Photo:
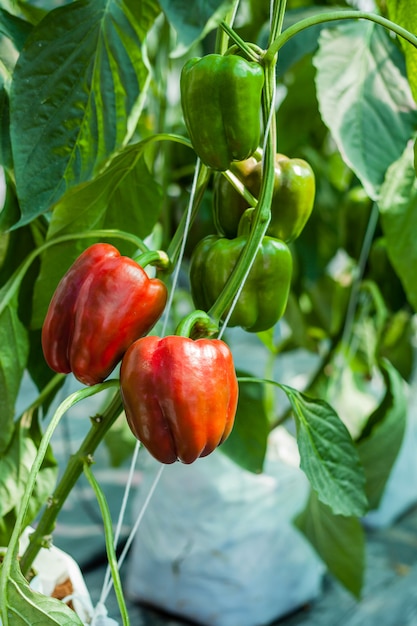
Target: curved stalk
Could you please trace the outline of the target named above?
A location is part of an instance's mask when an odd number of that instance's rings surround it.
[[[390,20],[379,15],[367,12],[354,10],[337,11],[315,15],[301,20],[291,26],[273,40],[266,52],[264,58],[264,62],[270,62],[287,41],[300,32],[310,27],[333,21],[352,19],[362,19],[372,21],[395,33],[417,48],[417,37],[407,30]]]
[[[89,459],[84,460],[84,472],[94,492],[99,505],[103,520],[106,549],[108,561],[111,570],[116,597],[122,619],[123,626],[130,626],[129,616],[124,598],[120,576],[117,563],[117,559],[113,539],[112,520],[105,496],[91,469]]]
[[[164,251],[160,250],[151,250],[141,254],[133,259],[144,269],[147,265],[152,265],[156,267],[161,270],[167,271],[171,269],[171,265],[170,260],[168,256]]]
[[[193,338],[198,336],[207,337],[212,337],[218,333],[218,327],[212,321],[208,314],[201,310],[195,310],[182,320],[177,327],[175,334],[182,337],[191,337]]]

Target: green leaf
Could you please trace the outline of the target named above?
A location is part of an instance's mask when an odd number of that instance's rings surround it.
[[[308,291],[312,304],[314,313],[317,318],[318,325],[325,330],[328,335],[334,336],[340,332],[345,322],[346,311],[348,306],[351,289],[349,274],[353,274],[353,268],[346,266],[343,272],[341,271],[339,275],[332,276],[326,273],[313,283]]]
[[[9,175],[7,168],[12,169],[12,160],[8,121],[8,99],[1,101],[2,97],[0,93],[0,107],[5,104],[7,112],[0,110],[0,162],[4,167],[4,173],[6,189],[6,195],[4,204],[0,211],[0,233],[6,234],[13,225],[19,218],[20,212],[16,196],[14,183],[12,181],[13,174]],[[7,119],[1,118],[2,114],[6,115]]]
[[[288,75],[283,77],[282,81],[286,89],[286,94],[279,106],[277,117],[277,132],[279,139],[279,149],[285,154],[299,154],[300,147],[309,146],[311,150],[312,143],[327,134],[327,130],[322,121],[317,106],[317,101],[315,81],[315,72],[310,55],[305,55],[296,63]],[[278,67],[281,61],[280,57]]]
[[[407,404],[404,381],[396,369],[387,360],[380,363],[386,386],[386,393],[381,403],[369,418],[361,436],[357,442],[357,446],[366,477],[366,492],[370,506],[373,510],[378,507],[388,479],[402,443],[404,435],[407,415]]]
[[[279,52],[279,61],[277,67],[277,76],[280,78],[306,55],[312,54],[318,46],[318,40],[321,30],[326,26],[326,22],[309,27],[309,28],[302,31],[295,36],[291,38]],[[292,9],[287,9],[284,17],[283,30],[285,30],[299,21],[316,15],[320,13],[324,13],[329,10],[327,6],[319,6],[315,5],[310,7],[303,7]],[[267,42],[270,30],[269,22],[265,24],[261,37],[260,42],[261,47],[267,47]]]
[[[0,163],[4,166],[12,168],[12,160],[10,142],[9,91],[11,79],[18,56],[32,28],[32,26],[23,20],[12,15],[3,9],[0,9],[0,48],[1,52],[0,59]],[[0,228],[8,227],[9,223],[5,224],[4,213],[4,208],[0,215]],[[19,214],[14,218],[11,225],[19,218]]]
[[[118,229],[133,233],[143,239],[149,235],[160,217],[164,198],[162,188],[151,174],[147,166],[143,154],[123,177],[119,177],[120,185],[115,181],[114,187],[105,216],[103,227]],[[120,156],[115,165],[120,173],[122,167],[129,168],[128,158]],[[123,251],[123,244],[121,240],[118,247]],[[115,168],[111,168],[114,174]]]
[[[399,25],[405,28],[412,33],[417,33],[417,15],[415,3],[405,0],[386,0],[386,4],[388,11],[389,18]],[[406,41],[399,37],[405,56],[406,60],[407,73],[414,99],[417,101],[417,51],[415,47],[411,45]]]
[[[68,189],[89,180],[99,173],[111,156],[131,138],[138,120],[148,76],[148,69],[142,55],[142,44],[159,11],[156,2],[149,0],[140,3],[135,0],[80,0],[50,12],[32,31],[20,56],[15,69],[10,97],[11,133],[17,187],[22,213],[19,225],[27,223],[54,205]]]
[[[305,510],[296,520],[296,525],[304,534],[327,566],[332,575],[348,590],[359,599],[363,583],[363,578],[365,563],[365,536],[363,528],[359,520],[351,516],[347,517],[333,514],[330,508],[318,500],[316,494],[312,491]]]
[[[0,590],[2,598],[1,609],[1,614],[5,626],[84,626],[75,612],[59,600],[42,595],[31,588],[21,572],[17,561],[14,561],[5,588]]]
[[[14,14],[18,14],[32,24],[35,24],[41,20],[48,11],[56,8],[56,6],[67,3],[71,0],[42,0],[42,3],[32,0],[32,2],[25,0],[2,0],[2,6]],[[42,7],[36,5],[42,4]]]
[[[239,395],[238,406],[233,429],[228,439],[218,448],[236,463],[248,471],[255,473],[261,473],[263,468],[269,431],[269,423],[265,408],[265,394],[264,385],[257,382],[241,381],[239,385]],[[238,376],[249,377],[246,373],[238,372]]]
[[[47,240],[51,240],[59,236],[88,231],[99,228],[113,228],[134,233],[143,239],[148,235],[159,218],[162,207],[163,197],[161,188],[151,175],[146,165],[143,154],[147,142],[142,142],[128,147],[114,159],[108,168],[94,180],[73,189],[67,193],[55,208],[49,226]],[[39,328],[42,324],[52,295],[60,279],[72,263],[83,250],[95,242],[94,238],[81,240],[75,239],[49,248],[41,256],[41,270],[36,282],[33,303],[32,328]],[[122,253],[129,254],[135,252],[131,244],[127,245],[120,239],[112,238],[112,242]]]
[[[39,424],[37,411],[31,411],[24,414],[20,420],[15,423],[13,435],[9,445],[0,456],[0,545],[7,545],[15,525],[23,494],[42,435]],[[35,488],[32,494],[25,521],[25,525],[30,524],[47,501],[48,496],[52,493],[56,480],[57,464],[50,448],[49,448],[37,477]]]
[[[1,62],[4,63],[6,61],[10,70],[13,66],[17,58],[17,52],[21,51],[32,29],[32,25],[0,8],[0,35],[9,40],[13,47],[13,50],[2,48]],[[12,55],[12,58],[11,58],[7,55]],[[8,64],[7,60],[12,62]]]
[[[320,110],[323,120],[330,130],[345,161],[357,176],[371,199],[376,198],[388,167],[399,158],[417,123],[417,112],[406,75],[404,57],[395,43],[380,26],[364,21],[356,21],[321,32],[319,49],[313,60],[317,69],[316,84]]]
[[[358,453],[347,429],[332,407],[323,400],[313,399],[288,386],[280,384],[280,386],[287,395],[294,412],[297,430],[297,440],[300,456],[300,466],[307,476],[320,501],[329,506],[335,514],[350,516],[359,516],[364,514],[368,507],[366,497],[364,492],[365,480],[363,469],[360,464]]]
[[[317,337],[312,336],[308,318],[301,309],[299,300],[293,292],[290,292],[285,315],[285,321],[288,325],[291,331],[291,343],[287,346],[290,348],[300,347],[314,353],[316,351]],[[321,335],[324,336],[324,331]]]
[[[13,163],[11,151],[11,147],[9,127],[9,99],[6,87],[2,77],[0,75],[0,164],[6,168],[12,169]],[[3,232],[15,223],[20,214],[19,209],[12,213],[6,204],[0,209],[0,231]]]
[[[0,403],[1,426],[0,433],[0,454],[8,445],[13,432],[13,423],[15,415],[15,404],[18,394],[29,351],[27,332],[17,316],[17,301],[15,297],[4,309],[0,315]]]
[[[194,0],[190,3],[189,0],[160,0],[161,7],[169,21],[177,33],[177,48],[174,53],[179,57],[183,54],[196,42],[201,39],[212,30],[224,19],[226,15],[234,6],[236,0]]]
[[[410,310],[400,310],[391,316],[386,326],[379,348],[379,354],[381,358],[386,358],[398,371],[405,380],[410,380],[413,371],[415,358],[414,341],[414,317]]]
[[[417,262],[417,249],[415,244],[417,235],[417,181],[413,163],[413,145],[410,141],[400,158],[390,166],[380,193],[379,206],[381,218],[381,223],[385,237],[389,258],[402,283],[408,299],[413,308],[417,312],[417,284],[415,280],[415,269]]]

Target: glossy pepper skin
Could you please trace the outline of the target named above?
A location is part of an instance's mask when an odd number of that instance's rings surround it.
[[[233,160],[239,161],[247,158],[258,148],[261,128],[260,117],[261,94],[264,82],[264,71],[258,63],[250,62],[239,56],[229,55],[210,54],[201,58],[197,57],[188,60],[182,70],[180,82],[181,102],[185,124],[195,151],[205,165],[215,170],[226,170]]]
[[[49,366],[56,372],[65,373],[72,372],[79,381],[87,385],[92,385],[103,381],[112,371],[130,345],[149,331],[160,317],[166,304],[167,292],[165,285],[158,279],[150,279],[142,267],[130,258],[121,256],[118,250],[110,244],[99,243],[91,246],[81,254],[60,281],[52,298],[42,328],[42,345],[45,358]]]
[[[250,332],[259,332],[271,328],[281,318],[285,311],[291,284],[292,270],[292,256],[285,242],[265,236],[228,324],[230,326],[239,326]],[[190,262],[190,280],[192,297],[197,308],[208,311],[220,294],[236,263],[247,241],[246,235],[231,239],[210,235],[199,242],[192,254]]]
[[[229,348],[223,341],[215,339],[202,339],[194,340],[179,336],[168,336],[163,338],[150,336],[137,340],[127,351],[122,361],[120,376],[121,391],[127,421],[133,433],[155,458],[166,465],[178,460],[187,464],[209,454],[229,436],[233,426],[238,398],[238,385],[232,355]]]
[[[315,195],[315,178],[313,170],[305,160],[297,158],[291,159],[284,155],[278,153],[275,157],[275,174],[273,198],[271,206],[271,219],[266,235],[280,239],[288,243],[294,240],[301,234],[313,210]],[[213,216],[218,232],[230,238],[237,236],[239,222],[243,213],[250,206],[234,187],[223,175],[216,174],[214,184]],[[262,178],[262,163],[252,157],[240,163],[232,164],[230,169],[241,181],[250,192],[257,198],[260,190]]]

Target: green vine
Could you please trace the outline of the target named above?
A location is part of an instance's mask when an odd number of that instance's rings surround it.
[[[354,10],[344,10],[319,14],[301,20],[289,27],[272,41],[267,50],[264,57],[264,62],[269,62],[290,39],[307,28],[329,22],[354,19],[361,20],[368,20],[380,25],[393,32],[407,41],[416,48],[417,46],[417,37],[407,30],[388,19],[376,14]]]

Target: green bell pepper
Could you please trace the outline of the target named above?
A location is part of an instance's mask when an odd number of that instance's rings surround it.
[[[291,159],[284,155],[278,153],[275,157],[275,174],[273,198],[271,206],[271,219],[266,235],[284,240],[288,243],[294,240],[300,235],[310,216],[313,208],[315,196],[315,179],[313,171],[309,164],[303,159],[295,158]],[[216,174],[214,184],[213,218],[218,232],[230,238],[237,236],[239,220],[249,205],[242,196],[222,174]],[[262,178],[262,163],[252,157],[244,161],[231,165],[230,169],[251,193],[257,198],[260,190]]]
[[[250,332],[257,332],[269,329],[282,317],[285,311],[291,284],[292,270],[292,256],[285,242],[265,236],[239,297],[228,324],[230,326],[239,326]],[[196,308],[209,311],[222,290],[232,272],[247,241],[246,233],[232,240],[214,235],[206,237],[200,241],[193,252],[190,262],[190,276],[191,292]],[[228,311],[223,314],[224,319]]]
[[[248,158],[258,147],[260,139],[261,123],[260,115],[261,97],[264,80],[263,68],[255,62],[250,62],[239,56],[229,55],[210,54],[201,58],[197,57],[188,60],[182,69],[180,82],[181,102],[185,124],[195,151],[205,165],[215,170],[226,170],[233,160],[239,161]]]

